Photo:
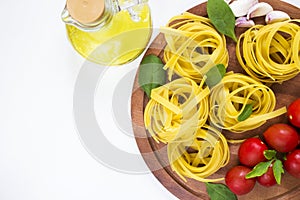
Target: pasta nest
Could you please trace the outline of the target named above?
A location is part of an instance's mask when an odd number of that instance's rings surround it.
[[[151,97],[145,109],[144,116],[144,123],[146,128],[154,139],[159,142],[167,143],[177,138],[191,138],[198,128],[203,126],[207,121],[209,113],[209,109],[208,96],[210,91],[208,87],[204,87],[204,78],[200,85],[199,85],[194,81],[188,78],[180,78],[152,90],[151,93]]]
[[[171,167],[184,181],[186,176],[202,182],[213,182],[220,181],[224,179],[223,177],[219,178],[206,178],[212,175],[216,172],[222,167],[228,164],[230,157],[230,153],[228,145],[225,137],[216,129],[208,125],[204,125],[204,126],[198,129],[195,135],[191,139],[187,140],[175,140],[168,144],[168,155]]]
[[[227,73],[223,78],[221,82],[212,89],[210,96],[210,106],[211,110],[209,116],[212,123],[219,128],[228,130],[235,133],[239,133],[257,128],[264,124],[267,120],[278,116],[286,112],[286,107],[283,107],[275,111],[274,111],[276,104],[276,99],[273,91],[267,86],[258,81],[257,81],[250,77],[239,73]],[[239,116],[243,113],[245,108],[250,104],[253,106],[250,117],[242,121],[238,120]]]
[[[300,72],[300,25],[299,27],[300,20],[292,20],[265,25],[256,25],[250,28],[239,37],[236,48],[236,55],[239,62],[243,68],[252,78],[265,83],[281,83],[294,77]]]
[[[187,77],[199,83],[206,72],[217,63],[222,64],[227,67],[229,60],[229,55],[226,46],[226,41],[225,36],[216,31],[216,30],[208,18],[198,16],[187,12],[181,15],[173,17],[166,26],[161,28],[161,32],[164,34],[167,44],[164,50],[164,60],[166,63],[163,69],[168,70],[168,79],[171,80],[174,73],[182,77]]]

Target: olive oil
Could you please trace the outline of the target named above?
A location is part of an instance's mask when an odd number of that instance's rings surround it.
[[[67,34],[69,39],[75,50],[85,58],[93,62],[103,65],[120,65],[131,61],[141,54],[145,47],[146,47],[152,33],[151,26],[152,26],[151,21],[150,10],[147,4],[135,5],[133,12],[138,14],[138,18],[134,21],[132,15],[128,10],[122,10],[113,15],[109,22],[98,30],[89,31],[83,30],[71,24],[66,24]]]

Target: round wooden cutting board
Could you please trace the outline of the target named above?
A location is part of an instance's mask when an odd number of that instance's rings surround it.
[[[206,191],[205,184],[188,178],[186,183],[168,166],[168,160],[165,149],[165,145],[156,143],[145,129],[143,119],[144,109],[148,101],[148,98],[138,84],[137,76],[136,76],[132,94],[131,105],[131,111],[133,128],[137,144],[142,155],[149,168],[159,181],[172,193],[181,200],[205,199],[209,199]],[[292,177],[287,172],[283,175],[281,185],[277,185],[269,188],[265,188],[256,183],[255,189],[246,195],[238,196],[238,199],[252,200],[267,199],[300,199],[300,180]],[[275,84],[271,87],[276,95],[277,103],[276,108],[289,105],[294,100],[300,97],[300,74],[294,78],[281,84]],[[264,0],[261,2],[266,2],[272,5],[275,10],[281,10],[289,14],[292,18],[296,18],[300,19],[300,9],[279,0]],[[229,66],[227,71],[231,71],[244,73],[235,56],[235,47],[236,43],[227,38],[227,46],[230,57]],[[163,56],[163,50],[166,44],[163,34],[159,34],[147,50],[145,55],[154,54],[162,58]],[[231,158],[230,163],[211,177],[223,177],[231,167],[238,164],[237,151],[240,144],[230,144]],[[287,122],[286,116],[283,115],[274,119],[270,120],[264,125],[257,129],[243,133],[243,136],[251,137],[258,134],[262,134],[267,127],[274,123],[283,122]],[[187,11],[202,16],[207,16],[206,9],[206,2]],[[245,28],[236,28],[237,37],[246,30]],[[261,17],[254,20],[258,23],[263,23],[265,17]],[[223,133],[228,139],[233,134],[223,131]],[[238,140],[238,137],[233,138]]]

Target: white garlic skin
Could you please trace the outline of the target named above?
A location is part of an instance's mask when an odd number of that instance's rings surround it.
[[[273,12],[273,8],[270,4],[263,2],[261,2],[256,4],[250,8],[247,14],[247,19],[253,18],[256,17],[264,16],[271,12],[272,10]]]
[[[239,17],[247,15],[248,12],[251,7],[258,3],[258,0],[236,0],[229,4],[230,7],[232,11],[235,16],[235,17]]]
[[[275,10],[277,11],[272,11],[266,15],[265,20],[266,23],[269,24],[273,23],[278,22],[289,20],[290,20],[290,16],[286,13],[282,11],[279,11]]]

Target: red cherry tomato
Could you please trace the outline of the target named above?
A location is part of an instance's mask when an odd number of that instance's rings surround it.
[[[288,118],[291,124],[295,126],[300,128],[300,98],[296,100],[291,103],[288,108],[288,113],[287,111]]]
[[[232,168],[226,173],[225,180],[225,182],[229,189],[234,193],[238,195],[241,195],[249,193],[254,187],[256,182],[256,180],[255,178],[247,179],[245,178],[246,174],[250,172],[252,170],[251,169],[245,166],[236,166]]]
[[[273,148],[279,152],[289,152],[295,149],[298,144],[298,134],[296,130],[292,127],[286,124],[275,124],[271,126],[263,133],[263,135],[267,143],[268,144]]]
[[[272,164],[268,169],[268,171],[264,174],[261,176],[257,178],[257,182],[262,185],[266,187],[269,187],[275,185],[277,183],[275,178],[274,176]]]
[[[259,163],[265,161],[266,159],[264,156],[264,151],[268,149],[266,145],[258,138],[248,138],[250,139],[246,139],[241,145],[238,152],[238,156],[241,163],[249,167],[253,167]]]
[[[298,149],[288,154],[286,160],[284,162],[284,167],[288,173],[289,173],[293,176],[297,178],[300,178],[300,149]]]

